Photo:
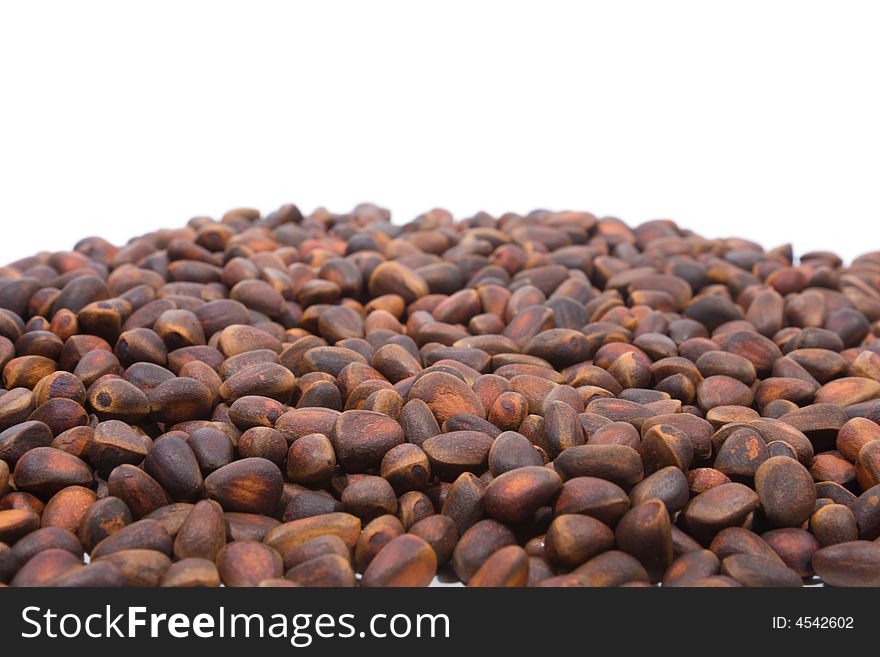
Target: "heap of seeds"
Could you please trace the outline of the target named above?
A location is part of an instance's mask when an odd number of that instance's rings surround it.
[[[789,244],[768,251],[745,239],[705,239],[666,220],[636,226],[582,212],[479,215],[456,222],[445,210],[432,210],[401,226],[382,208],[365,204],[344,215],[318,210],[307,217],[290,204],[266,216],[247,208],[139,237],[119,248],[100,238],[84,238],[71,252],[41,253],[0,268],[0,582],[16,586],[425,586],[441,572],[472,586],[797,586],[816,577],[833,586],[880,584],[880,252],[863,255],[848,266],[827,251],[803,254],[796,264]]]

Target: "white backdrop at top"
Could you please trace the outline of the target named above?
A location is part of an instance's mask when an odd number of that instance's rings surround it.
[[[708,237],[736,235],[754,238],[769,247],[791,240],[799,251],[831,248],[848,257],[880,247],[880,84],[880,5],[875,2],[750,1],[710,2],[401,1],[79,2],[2,2],[0,19],[0,264],[42,250],[69,249],[78,238],[97,233],[118,242],[156,228],[182,225],[189,217],[245,205],[270,210],[290,200],[308,212],[320,204],[341,212],[366,199],[390,207],[397,222],[439,205],[462,217],[480,210],[583,209],[636,222],[665,216]]]

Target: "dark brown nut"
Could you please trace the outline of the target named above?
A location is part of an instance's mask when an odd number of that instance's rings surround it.
[[[37,554],[24,564],[10,582],[12,587],[31,587],[51,585],[54,581],[74,570],[82,567],[82,558],[76,556],[67,550],[56,548],[50,548]]]
[[[737,380],[749,386],[755,381],[756,375],[755,368],[751,361],[735,354],[721,351],[711,351],[702,354],[695,363],[702,376],[708,378],[718,375],[723,375]]]
[[[221,386],[219,392],[222,398],[230,403],[242,397],[249,396],[259,396],[271,398],[284,403],[290,400],[296,385],[296,378],[290,370],[278,363],[261,363],[248,368],[229,377]]]
[[[396,383],[411,376],[418,374],[422,369],[422,365],[416,357],[400,345],[391,343],[378,348],[372,358],[372,365],[390,381]]]
[[[89,418],[82,406],[72,400],[64,398],[54,398],[41,405],[29,416],[29,420],[40,421],[49,426],[55,437],[72,428],[89,424]]]
[[[753,400],[753,395],[751,389],[740,381],[724,375],[715,375],[704,379],[697,388],[697,400],[701,409],[706,411],[717,406],[728,405],[750,406]]]
[[[832,586],[859,587],[873,587],[880,586],[880,546],[875,542],[861,540],[842,543],[822,548],[813,555],[812,564],[816,573],[823,581]]]
[[[612,528],[630,508],[630,499],[624,490],[612,482],[593,477],[575,477],[564,483],[555,501],[554,510],[555,515],[560,516],[564,514],[580,514],[593,517]]]
[[[641,404],[623,399],[617,399],[600,397],[590,401],[586,408],[586,412],[601,415],[613,421],[621,421],[630,423],[639,431],[644,421],[653,417],[657,414],[646,406]]]
[[[811,533],[815,536],[816,540],[821,547],[858,540],[859,535],[858,528],[854,514],[848,507],[840,504],[830,504],[815,511],[810,518],[809,528]]]
[[[180,372],[185,365],[191,362],[203,362],[209,365],[213,370],[218,370],[223,362],[223,354],[215,348],[211,346],[190,346],[180,348],[169,353],[168,360],[168,369],[176,375],[181,376]]]
[[[145,517],[149,520],[154,520],[164,527],[166,531],[171,538],[175,537],[188,516],[194,505],[183,502],[177,502],[160,507]]]
[[[759,496],[751,489],[741,483],[728,483],[715,486],[693,498],[683,512],[685,522],[690,533],[701,541],[708,542],[713,536],[726,527],[740,526],[749,514],[759,506]]]
[[[726,438],[718,451],[714,464],[714,468],[728,476],[731,480],[748,482],[753,478],[760,467],[769,457],[765,440],[759,432],[749,427],[744,427],[734,431]]]
[[[422,399],[410,399],[401,410],[398,420],[404,430],[407,441],[420,446],[427,439],[440,433],[440,427],[429,406]]]
[[[418,377],[409,392],[409,399],[420,399],[428,405],[439,424],[443,423],[456,413],[469,413],[481,417],[485,417],[485,411],[479,398],[474,391],[470,388],[460,379],[448,373],[436,371],[427,373]]]
[[[318,319],[318,332],[332,344],[336,342],[348,339],[364,337],[364,321],[362,315],[351,308],[344,306],[334,306],[322,312]]]
[[[796,404],[805,404],[812,401],[817,389],[816,384],[792,377],[770,377],[760,382],[755,393],[755,400],[761,409],[766,409],[768,405],[775,401],[784,400],[790,401]]]
[[[106,537],[93,548],[90,554],[93,559],[123,550],[136,549],[144,549],[155,550],[170,556],[172,552],[172,540],[165,528],[156,520],[144,519],[135,522]]]
[[[280,554],[268,546],[254,541],[237,541],[225,545],[218,553],[215,561],[221,580],[226,587],[250,587],[257,586],[263,580],[283,576],[283,562]]]
[[[715,536],[710,544],[709,548],[721,560],[733,554],[748,554],[766,560],[782,563],[779,556],[761,537],[747,529],[740,527],[729,527],[722,530]]]
[[[363,472],[378,467],[386,453],[392,448],[404,442],[404,431],[398,422],[383,414],[369,411],[349,410],[339,415],[330,434],[337,458],[342,466],[349,472]]]
[[[35,406],[35,399],[34,395],[30,390],[23,388],[17,388],[4,393],[0,398],[0,429],[5,430],[20,423],[25,421],[33,411]]]
[[[52,399],[59,398],[69,399],[81,405],[85,405],[86,397],[86,390],[81,380],[70,372],[56,372],[44,378],[35,386],[34,393],[36,406],[40,406]]]
[[[668,466],[672,466],[686,472],[693,459],[693,445],[688,435],[684,432],[670,425],[655,425],[646,431],[641,439],[640,450],[641,456],[644,466],[645,474],[650,474]]]
[[[257,426],[276,427],[284,433],[284,428],[275,425],[285,413],[285,407],[278,401],[259,396],[247,396],[238,399],[229,406],[228,412],[229,418],[240,431]]]
[[[220,550],[226,543],[226,525],[222,511],[216,503],[208,501],[201,501],[194,506],[176,535],[173,546],[174,557],[178,560],[199,557],[213,561]]]
[[[83,548],[76,536],[68,530],[57,527],[44,527],[31,533],[17,541],[13,547],[13,552],[18,559],[20,563],[25,563],[38,553],[50,549],[64,549],[82,560],[83,554]]]
[[[524,353],[541,358],[558,367],[564,367],[585,361],[590,358],[592,350],[588,339],[584,334],[576,330],[562,328],[545,330],[532,337],[525,346]]]
[[[117,339],[114,352],[122,365],[126,367],[138,362],[146,362],[164,366],[167,362],[168,350],[164,341],[155,331],[149,328],[135,328],[124,332]]]
[[[165,571],[160,580],[159,587],[187,588],[194,587],[215,588],[220,586],[220,576],[217,568],[212,560],[196,557],[183,559],[173,564]]]
[[[640,561],[653,581],[659,581],[673,560],[673,551],[669,513],[660,499],[650,499],[634,506],[621,519],[617,525],[615,535],[618,548],[635,557]]]
[[[447,480],[453,479],[465,472],[472,472],[481,475],[488,467],[488,455],[494,440],[486,434],[474,431],[455,431],[434,436],[424,441],[422,448],[427,455],[433,472],[438,476]]]
[[[390,294],[395,294],[402,298],[406,304],[410,303],[429,294],[428,286],[423,278],[418,274],[402,264],[390,261],[379,264],[371,273],[368,284],[369,293],[374,297]]]
[[[82,517],[77,531],[79,540],[88,553],[103,539],[120,530],[132,522],[132,515],[127,505],[119,497],[109,496],[96,501],[88,507]]]
[[[718,574],[720,567],[720,562],[717,556],[710,550],[701,549],[683,554],[676,559],[669,567],[664,574],[662,581],[663,587],[692,587],[698,581]]]
[[[466,583],[486,560],[495,552],[501,548],[516,543],[513,533],[504,525],[493,520],[482,520],[474,525],[462,535],[453,552],[452,562],[454,571],[461,581]]]
[[[813,404],[782,416],[780,420],[805,434],[819,451],[825,448],[831,448],[836,441],[837,433],[849,419],[841,409],[831,404]]]
[[[752,408],[741,406],[729,405],[717,406],[707,411],[704,417],[716,428],[721,428],[728,424],[750,422],[760,418],[760,414]]]
[[[278,467],[272,462],[262,458],[245,458],[222,467],[206,477],[204,481],[204,487],[208,497],[219,502],[225,511],[237,511],[249,513],[261,513],[269,515],[274,511],[281,497],[283,485],[283,477]]]
[[[583,431],[578,419],[577,411],[569,405],[561,401],[553,401],[544,408],[544,428],[545,440],[548,447],[550,456],[554,458],[568,448],[584,444],[584,438]]]
[[[593,517],[575,514],[567,514],[556,517],[548,528],[545,538],[545,557],[553,564],[566,569],[574,568],[584,563],[593,557],[612,548],[614,544],[614,534],[608,526]]]
[[[236,512],[227,512],[223,514],[227,527],[227,538],[231,541],[262,541],[267,532],[280,524],[278,520],[257,514],[253,514]]]
[[[180,377],[162,383],[149,393],[152,417],[157,421],[169,424],[173,424],[189,420],[209,418],[213,405],[213,397],[209,389],[202,383],[194,379]]]
[[[54,579],[51,583],[53,587],[61,587],[80,588],[85,587],[108,588],[123,587],[126,583],[124,574],[116,565],[108,561],[100,561],[80,568],[74,568],[63,575]]]
[[[8,485],[10,473],[9,467],[4,460],[0,460],[0,497],[6,494],[9,490],[9,485]]]
[[[874,441],[863,446],[859,452],[856,464],[856,477],[862,489],[866,490],[880,483],[880,441]]]
[[[342,492],[341,500],[346,511],[358,517],[367,522],[383,514],[395,514],[397,510],[397,498],[391,485],[384,478],[373,476],[366,476],[349,484]]]
[[[186,440],[188,445],[196,459],[203,475],[207,475],[230,463],[234,457],[234,446],[228,435],[218,429],[210,427],[203,427],[192,432]]]
[[[3,381],[6,389],[23,388],[32,390],[40,380],[56,371],[56,362],[43,356],[22,356],[8,361],[3,370]]]
[[[298,376],[310,372],[325,372],[335,377],[339,375],[345,367],[352,363],[367,364],[367,359],[356,351],[340,346],[319,346],[307,350],[301,358],[301,364],[293,370]]]
[[[488,417],[489,422],[496,426],[503,431],[514,431],[522,422],[528,413],[528,402],[521,394],[511,391],[506,391],[499,394],[494,400],[489,408]]]
[[[277,353],[281,353],[281,342],[272,335],[255,327],[241,324],[235,324],[228,326],[217,334],[217,348],[228,358],[246,352],[261,349],[268,349]]]
[[[284,304],[284,298],[268,283],[261,280],[243,280],[232,287],[230,291],[230,298],[241,303],[250,309],[271,317],[277,317],[283,312]]]
[[[41,527],[58,527],[66,529],[72,532],[76,532],[84,513],[97,498],[95,491],[79,486],[73,486],[62,489],[47,502],[41,517]]]
[[[429,497],[422,492],[418,491],[409,491],[401,496],[398,501],[398,517],[407,532],[415,524],[419,521],[434,514],[435,510],[432,502]]]
[[[594,445],[625,445],[637,451],[641,450],[641,438],[638,431],[630,424],[626,422],[611,422],[595,429],[588,438],[587,444]],[[580,419],[587,414],[583,414],[578,418]]]
[[[694,452],[694,459],[698,461],[708,459],[712,453],[712,445],[711,438],[715,430],[707,420],[689,413],[674,413],[654,416],[643,421],[641,428],[642,432],[646,432],[654,426],[663,424],[671,426],[684,432],[691,440]]]
[[[502,432],[491,423],[484,419],[471,414],[462,413],[451,416],[441,427],[444,432],[460,431],[465,430],[479,431],[492,437],[496,437]]]
[[[540,466],[544,463],[543,458],[539,452],[528,439],[514,431],[506,431],[496,436],[488,455],[488,467],[493,476],[497,476],[514,469],[527,466]]]
[[[285,553],[283,561],[285,570],[289,570],[312,559],[329,554],[335,554],[347,560],[351,560],[351,549],[336,535],[323,535],[310,540]]]
[[[336,465],[336,457],[331,440],[321,433],[316,433],[303,436],[291,444],[287,456],[287,476],[290,481],[304,485],[317,485],[327,482],[334,473]]]
[[[755,486],[764,515],[772,526],[795,527],[800,525],[810,517],[815,506],[816,494],[814,483],[810,474],[798,461],[785,457],[773,457],[764,462],[757,470],[755,477]]]
[[[0,457],[9,467],[14,468],[16,463],[25,453],[37,447],[49,447],[53,439],[52,431],[45,423],[37,421],[25,421],[11,427],[0,433]]]
[[[104,420],[119,420],[130,423],[135,423],[145,418],[150,412],[150,403],[146,395],[139,389],[127,381],[118,378],[98,381],[89,390],[88,403],[98,416]]]
[[[209,390],[215,403],[220,400],[220,389],[222,385],[222,379],[214,369],[207,363],[200,361],[192,361],[183,365],[178,371],[178,376],[193,379],[198,381],[205,385]]]
[[[526,586],[531,587],[539,586],[541,582],[554,576],[554,572],[546,560],[540,557],[530,556],[528,560],[528,581]]]
[[[649,576],[639,561],[630,555],[620,551],[610,550],[594,557],[576,569],[573,573],[577,578],[580,586],[595,587],[614,587],[629,582],[650,582]]]
[[[398,493],[424,488],[431,478],[430,464],[427,456],[422,449],[415,445],[408,443],[404,443],[391,448],[383,457],[380,470],[381,476],[388,480]]]
[[[721,563],[721,574],[732,578],[744,586],[749,587],[802,587],[802,581],[796,572],[777,561],[773,561],[747,554],[734,554],[723,559]]]
[[[364,404],[364,410],[379,412],[392,418],[397,418],[404,404],[404,398],[395,390],[382,389],[375,391],[368,396]],[[310,391],[315,387],[313,386]]]
[[[204,483],[198,463],[192,451],[184,439],[174,435],[166,435],[157,439],[147,454],[144,463],[144,470],[158,481],[163,488],[173,499],[181,501],[192,501],[202,496],[204,489]]]
[[[277,418],[274,427],[282,433],[290,444],[301,438],[307,435],[317,433],[329,436],[340,414],[337,410],[319,408],[303,408],[285,413]]]
[[[317,557],[293,567],[284,575],[287,579],[302,587],[355,587],[356,577],[349,560],[336,554],[330,554]]]
[[[110,495],[120,498],[128,507],[135,518],[140,518],[172,502],[164,489],[155,479],[142,470],[132,465],[125,464],[117,467],[111,472],[107,480]]]
[[[452,518],[456,525],[457,535],[461,535],[471,526],[481,519],[484,514],[484,498],[487,486],[483,481],[471,473],[466,472],[460,475],[449,489],[443,502],[441,512],[445,516]]]
[[[279,553],[284,554],[311,539],[325,535],[337,535],[353,551],[361,531],[361,520],[357,517],[347,513],[335,512],[320,516],[316,516],[284,523],[268,531],[263,540],[265,544]]]
[[[630,498],[633,504],[637,505],[652,499],[659,499],[671,514],[681,510],[685,507],[690,497],[687,477],[682,470],[674,466],[668,466],[657,471],[634,486],[630,493]]]
[[[595,477],[610,481],[628,490],[644,478],[644,474],[641,456],[633,449],[623,445],[583,445],[570,448],[561,453],[554,461],[554,469],[565,480],[577,477]]]
[[[857,463],[859,453],[863,446],[874,441],[880,440],[880,425],[866,418],[854,417],[846,422],[839,430],[836,440],[836,447],[843,457],[852,463]],[[0,436],[0,442],[2,442],[2,436]]]
[[[36,513],[30,510],[22,509],[5,509],[0,511],[0,542],[8,544],[12,544],[22,537],[38,529],[40,525],[40,516]]]
[[[403,526],[395,516],[384,515],[376,518],[368,523],[363,529],[356,545],[354,555],[354,563],[357,571],[363,573],[379,552],[393,539],[405,533]]]
[[[90,486],[93,482],[92,470],[81,460],[63,451],[49,447],[36,447],[24,454],[16,464],[13,475],[16,488],[47,499],[67,486]]]
[[[129,587],[157,587],[164,574],[171,566],[171,560],[165,553],[150,549],[136,549],[124,549],[96,558],[93,563],[109,562],[117,567],[122,573],[125,579],[125,585]]]
[[[810,577],[814,574],[811,562],[812,556],[819,548],[819,544],[810,532],[799,528],[781,528],[764,533],[762,537],[764,541],[782,560],[785,564],[803,578]]]
[[[468,587],[499,587],[510,588],[527,586],[529,579],[529,572],[530,560],[525,550],[518,546],[507,546],[499,550],[489,557],[486,561],[468,582]]]
[[[809,470],[815,481],[827,481],[839,483],[845,485],[850,483],[856,480],[856,467],[835,452],[825,452],[815,456],[810,466]],[[871,486],[863,486],[864,489]],[[790,456],[792,454],[781,454]]]
[[[880,382],[862,377],[844,377],[824,384],[815,394],[815,403],[828,403],[843,407],[874,399],[880,397]]]
[[[308,517],[315,516],[342,510],[343,504],[326,491],[301,490],[290,494],[286,493],[282,495],[280,506],[284,508],[281,520],[285,522]]]
[[[775,361],[783,356],[779,347],[769,339],[757,333],[749,331],[731,331],[714,337],[721,350],[741,356],[749,360],[754,366],[758,375],[762,376],[771,370]]]
[[[550,502],[562,486],[562,480],[556,472],[541,466],[527,466],[507,472],[493,479],[487,488],[483,500],[484,508],[489,516],[509,524],[518,524],[528,519],[541,507]]]
[[[260,457],[271,461],[281,468],[288,454],[288,445],[286,440],[280,432],[274,429],[266,427],[254,427],[244,432],[238,440],[238,451],[242,458]]]
[[[433,548],[424,540],[413,534],[406,534],[393,539],[385,545],[368,566],[361,581],[361,585],[367,587],[385,586],[394,587],[425,587],[434,579],[437,568],[437,557]]]
[[[13,491],[0,498],[0,510],[9,510],[18,509],[30,511],[40,516],[45,508],[45,504],[33,494],[21,491]]]
[[[109,420],[99,423],[95,428],[92,439],[89,445],[88,454],[89,461],[101,477],[107,477],[118,466],[124,464],[136,465],[142,462],[152,446],[152,442],[149,437],[136,431],[128,424],[119,420]]]
[[[80,360],[73,372],[82,381],[83,385],[87,388],[106,375],[122,375],[122,370],[121,365],[115,355],[111,351],[97,350],[93,350],[85,354]]]
[[[432,515],[416,522],[408,532],[425,540],[432,548],[436,555],[438,565],[445,565],[451,559],[459,537],[454,522],[450,517],[443,515]]]

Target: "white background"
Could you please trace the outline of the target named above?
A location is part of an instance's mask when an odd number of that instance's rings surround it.
[[[880,4],[873,2],[668,2],[403,2],[78,2],[2,2],[0,20],[0,264],[37,251],[69,249],[78,238],[98,233],[118,242],[155,228],[181,225],[190,217],[248,204],[267,211],[291,200],[308,212],[320,204],[341,212],[366,199],[390,207],[399,222],[437,205],[463,216],[479,210],[583,209],[635,222],[666,216],[709,237],[736,235],[754,238],[770,247],[792,239],[798,251],[829,247],[849,257],[880,247],[880,92]]]

